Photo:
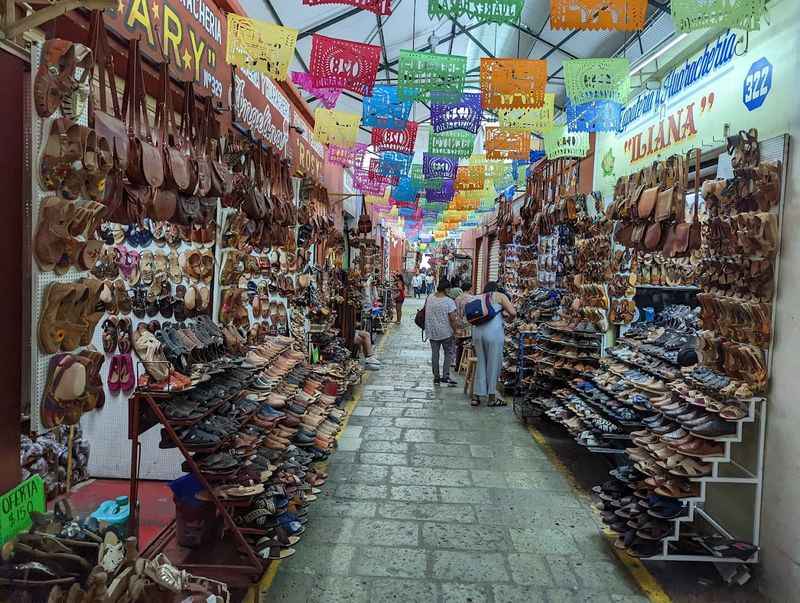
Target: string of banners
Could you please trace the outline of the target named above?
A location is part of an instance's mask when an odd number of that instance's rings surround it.
[[[296,45],[298,30],[280,26],[264,21],[253,19],[232,13],[227,14],[226,63],[247,68],[281,81],[287,79],[289,65]]]

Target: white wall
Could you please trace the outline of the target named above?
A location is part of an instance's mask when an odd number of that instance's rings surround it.
[[[772,601],[781,602],[797,601],[800,597],[800,526],[798,511],[800,507],[800,418],[800,157],[796,149],[800,141],[800,104],[794,102],[791,117],[789,175],[786,188],[779,277],[779,288],[776,307],[775,342],[774,348],[765,463],[765,488],[763,498],[762,529],[762,564],[761,589]],[[800,67],[798,42],[796,34],[792,54],[796,58],[792,70],[796,75]],[[796,81],[783,83],[797,93]],[[797,12],[793,18],[797,24]]]

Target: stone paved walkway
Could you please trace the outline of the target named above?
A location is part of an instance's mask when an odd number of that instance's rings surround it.
[[[383,344],[381,372],[371,374],[329,466],[330,477],[320,499],[310,508],[310,521],[295,556],[281,563],[270,591],[262,594],[262,602],[461,602],[532,603],[545,602],[638,603],[647,601],[614,556],[590,512],[508,408],[470,408],[460,388],[433,388],[428,343],[423,344],[412,316],[422,302],[408,299],[403,325],[391,333]]]

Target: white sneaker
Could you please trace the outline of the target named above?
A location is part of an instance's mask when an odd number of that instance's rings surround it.
[[[365,364],[381,365],[381,363],[379,359],[378,360],[375,356],[365,357]]]
[[[381,362],[374,357],[369,357],[365,359],[364,363],[366,369],[371,370],[380,370],[381,366]]]

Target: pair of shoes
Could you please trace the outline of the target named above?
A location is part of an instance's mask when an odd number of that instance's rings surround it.
[[[434,378],[433,382],[434,386],[438,386],[441,384],[441,380],[438,378]]]
[[[365,367],[369,370],[380,370],[381,366],[381,362],[374,356],[370,356],[365,358],[364,363]]]
[[[455,387],[459,384],[457,382],[448,377],[447,379],[442,379],[440,383],[445,384],[449,387]]]

